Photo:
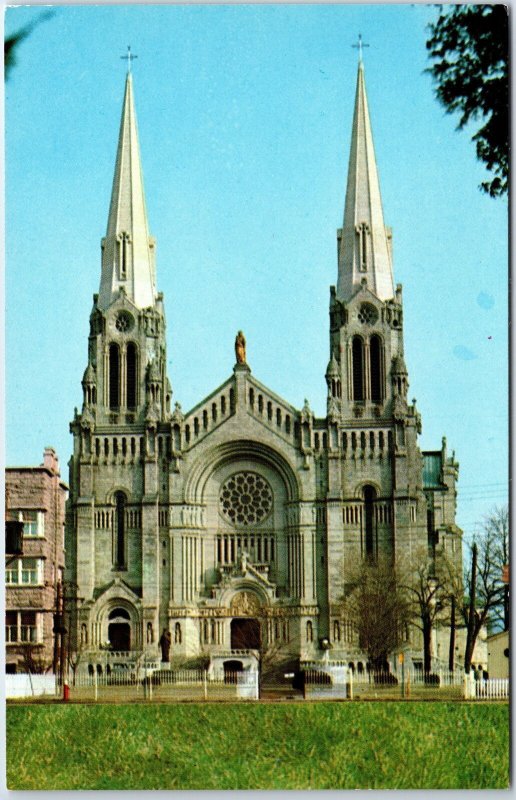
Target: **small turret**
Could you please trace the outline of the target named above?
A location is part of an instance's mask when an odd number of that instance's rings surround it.
[[[82,381],[84,403],[86,406],[95,405],[97,400],[96,393],[96,372],[92,364],[89,363],[84,373]]]

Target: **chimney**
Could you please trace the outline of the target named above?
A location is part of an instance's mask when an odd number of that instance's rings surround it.
[[[43,466],[48,469],[54,474],[59,475],[59,461],[55,451],[52,447],[46,447],[44,450]]]

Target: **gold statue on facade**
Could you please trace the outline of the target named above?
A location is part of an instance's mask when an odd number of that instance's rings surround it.
[[[238,331],[235,341],[235,348],[236,360],[238,364],[246,364],[246,340],[244,335],[242,331]]]

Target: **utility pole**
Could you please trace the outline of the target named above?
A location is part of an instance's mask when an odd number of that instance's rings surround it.
[[[477,545],[473,542],[472,551],[472,559],[471,574],[470,593],[468,617],[467,638],[465,656],[465,672],[469,675],[472,656],[472,647],[474,631],[476,610],[476,586],[477,564]]]
[[[59,656],[60,668],[59,672],[60,676],[61,685],[63,685],[64,681],[66,662],[66,635],[67,631],[64,622],[64,612],[66,601],[65,588],[62,584],[60,613],[62,622],[60,628],[60,652]]]
[[[448,666],[451,673],[454,671],[455,646],[456,632],[456,599],[454,593],[451,596],[450,626],[449,658],[449,662]]]
[[[60,613],[61,591],[61,584],[59,580],[56,585],[54,621],[53,629],[54,639],[52,668],[54,675],[58,673],[59,659],[59,637],[62,624],[62,617]]]

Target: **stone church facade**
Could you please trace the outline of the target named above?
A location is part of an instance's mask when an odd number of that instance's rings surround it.
[[[439,542],[460,566],[462,533],[455,524],[457,462],[447,454],[445,441],[437,451],[423,454],[417,446],[421,423],[415,402],[408,402],[408,375],[403,352],[403,290],[393,282],[391,230],[385,227],[362,66],[359,62],[343,227],[338,232],[338,282],[330,291],[329,360],[326,369],[327,415],[318,419],[307,403],[299,410],[260,383],[246,362],[245,339],[239,332],[235,344],[236,364],[225,382],[186,414],[173,399],[167,374],[164,299],[157,290],[154,240],[148,232],[131,74],[127,76],[107,231],[102,243],[101,281],[91,311],[87,366],[82,380],[83,404],[71,423],[74,444],[70,467],[66,552],[68,582],[74,587],[71,648],[94,656],[105,648],[158,658],[161,631],[171,631],[171,658],[229,657],[232,651],[276,647],[298,659],[319,659],[329,645],[334,658],[363,661],[352,620],[342,615],[342,600],[346,578],[365,557],[412,555]],[[421,642],[413,634],[405,650],[416,661],[420,656]]]

